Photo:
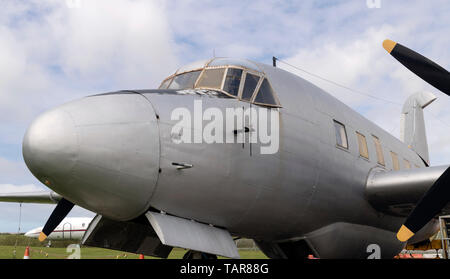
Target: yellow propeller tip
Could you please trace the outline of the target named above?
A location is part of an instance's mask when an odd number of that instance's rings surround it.
[[[383,42],[383,48],[389,53],[391,53],[393,49],[394,49],[397,44],[397,43],[391,40],[387,39]]]
[[[47,235],[46,235],[42,232],[41,232],[38,239],[39,239],[40,242],[44,241],[47,237]]]
[[[402,225],[402,226],[398,232],[397,235],[398,240],[402,242],[405,242],[411,238],[414,234],[411,230],[406,227],[407,226]]]

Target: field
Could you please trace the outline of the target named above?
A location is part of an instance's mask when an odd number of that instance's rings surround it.
[[[73,241],[52,241],[52,247],[46,247],[35,239],[31,239],[23,236],[11,235],[4,235],[0,235],[0,259],[22,259],[25,251],[26,246],[30,246],[30,259],[65,259],[71,255],[74,255],[74,250],[65,248],[70,244],[76,243]],[[82,246],[80,249],[80,257],[83,259],[138,259],[140,255],[136,254],[106,249],[87,247]],[[238,250],[242,259],[266,259],[267,257],[259,250],[252,248],[242,248]],[[181,259],[186,250],[178,248],[174,248],[169,256],[169,259]],[[149,256],[145,256],[145,259],[158,259]],[[15,246],[17,240],[17,246]]]

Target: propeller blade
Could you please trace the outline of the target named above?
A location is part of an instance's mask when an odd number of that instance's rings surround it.
[[[409,239],[422,228],[443,209],[450,200],[450,166],[437,180],[429,190],[425,194],[411,213],[404,224],[397,233],[397,237],[401,242],[405,242]]]
[[[74,206],[74,204],[67,200],[63,198],[58,202],[58,203],[46,223],[42,231],[39,236],[39,241],[44,241],[47,237],[61,222],[64,219]]]
[[[390,40],[385,40],[383,43],[383,47],[395,58],[402,64],[407,68],[431,85],[448,95],[450,95],[450,73],[446,70],[434,62],[412,50],[398,43],[394,42]]]

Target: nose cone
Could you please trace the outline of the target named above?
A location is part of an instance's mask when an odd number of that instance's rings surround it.
[[[55,109],[45,113],[36,119],[30,126],[25,135],[23,142],[23,154],[26,165],[34,175],[37,178],[43,183],[55,190],[54,186],[59,185],[55,182],[66,179],[76,160],[77,152],[77,136],[73,120],[69,114],[62,109]]]
[[[123,93],[119,92],[85,98],[65,104],[43,114],[32,123],[25,135],[23,142],[23,156],[30,171],[44,184],[68,200],[75,204],[115,220],[129,220],[135,218],[149,209],[151,197],[157,182],[159,166],[159,129],[155,111],[147,99],[139,94]]]

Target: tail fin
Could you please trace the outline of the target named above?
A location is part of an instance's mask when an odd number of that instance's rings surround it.
[[[423,92],[415,93],[408,98],[404,104],[401,116],[401,120],[400,139],[405,143],[421,157],[423,161],[430,165],[426,132],[424,120],[423,109],[436,100],[436,96],[429,92]]]

